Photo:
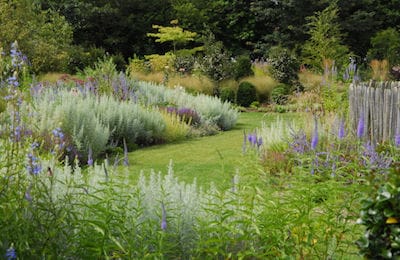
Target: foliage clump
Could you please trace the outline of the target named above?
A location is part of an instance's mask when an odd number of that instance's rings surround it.
[[[271,95],[271,99],[275,104],[282,105],[286,103],[288,99],[289,91],[289,86],[288,86],[285,84],[279,84],[272,90]]]
[[[295,90],[299,91],[301,89],[298,76],[298,72],[300,65],[298,60],[295,55],[291,53],[288,49],[277,46],[270,49],[268,61],[269,61],[271,67],[270,70],[271,74],[277,81],[290,86],[290,93]]]
[[[361,253],[369,259],[394,259],[400,257],[400,231],[399,227],[400,219],[400,206],[399,202],[400,194],[400,184],[399,177],[400,169],[398,164],[392,173],[395,176],[389,181],[379,185],[376,191],[367,198],[362,201],[362,207],[360,217],[358,224],[363,224],[366,228],[364,235],[357,242]]]
[[[256,89],[254,85],[248,82],[245,81],[240,83],[238,88],[237,95],[237,101],[236,99],[237,104],[241,106],[248,107],[255,101],[257,101],[257,96]]]

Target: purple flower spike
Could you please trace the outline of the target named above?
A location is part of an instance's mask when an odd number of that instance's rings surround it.
[[[93,162],[92,153],[93,153],[91,147],[89,147],[88,157],[88,161],[87,162],[88,166],[93,166]]]
[[[260,147],[263,143],[262,137],[259,137],[257,140],[257,147]]]
[[[164,203],[161,203],[162,212],[161,227],[162,230],[165,231],[167,227],[167,219],[166,212],[165,208]]]
[[[344,120],[341,120],[340,123],[338,133],[338,137],[340,140],[344,138],[345,136],[345,131]]]
[[[395,145],[396,147],[400,147],[400,133],[399,133],[395,135]]]
[[[25,198],[28,202],[32,202],[32,197],[30,193],[30,186],[25,193]]]
[[[314,130],[311,142],[311,149],[314,150],[315,150],[318,144],[319,139],[318,132],[318,123],[316,117],[315,120]]]
[[[41,172],[42,168],[41,164],[40,164],[39,160],[34,154],[30,153],[28,155],[28,164],[26,168],[29,174],[33,175],[37,175]]]
[[[15,250],[12,245],[11,247],[7,249],[5,256],[5,259],[10,260],[17,259],[17,255]]]
[[[248,140],[251,145],[254,146],[257,144],[257,138],[256,134],[249,134],[248,136]]]
[[[361,139],[363,137],[364,133],[365,125],[363,112],[360,116],[358,123],[357,130],[357,137]]]

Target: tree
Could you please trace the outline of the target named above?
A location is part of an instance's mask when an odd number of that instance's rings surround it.
[[[281,46],[293,50],[297,50],[308,39],[307,30],[307,24],[306,17],[312,16],[315,12],[323,9],[328,1],[322,0],[253,0],[251,2],[250,15],[255,17],[254,37],[255,41],[254,48],[254,52],[256,56],[265,56],[270,48],[274,46]]]
[[[269,54],[269,62],[271,65],[271,73],[274,79],[280,82],[285,84],[289,93],[295,90],[299,91],[303,89],[302,88],[299,82],[298,77],[299,63],[297,59],[294,54],[287,49],[280,46],[275,46],[270,49]]]
[[[172,42],[173,46],[173,52],[176,53],[176,46],[179,44],[184,44],[191,41],[194,41],[195,37],[196,37],[197,33],[185,30],[184,31],[181,27],[177,26],[178,22],[177,20],[174,20],[170,22],[175,26],[170,26],[166,27],[158,25],[153,25],[153,28],[158,30],[158,33],[147,33],[147,36],[157,38],[155,41],[161,43],[168,42]]]
[[[93,46],[104,48],[108,53],[113,54],[121,53],[125,58],[132,57],[134,53],[141,55],[163,52],[162,46],[156,44],[147,37],[147,32],[151,31],[153,24],[165,24],[172,20],[172,10],[170,0],[132,0],[118,1],[96,0],[36,0],[41,3],[42,9],[50,9],[60,13],[66,17],[67,21],[71,23],[74,29],[74,43],[89,48]]]
[[[215,36],[210,32],[205,39],[204,44],[204,55],[203,59],[201,63],[201,70],[209,77],[216,82],[213,92],[214,92],[214,95],[219,95],[220,91],[220,82],[225,79],[232,77],[232,65],[230,57],[230,53],[224,47],[222,41],[216,41]]]
[[[338,7],[340,11],[338,14],[338,20],[343,32],[343,43],[348,46],[350,49],[356,56],[364,58],[370,46],[370,39],[376,32],[382,23],[376,15],[377,15],[375,0],[343,0],[338,2]]]
[[[369,60],[375,59],[382,60],[387,60],[390,66],[400,65],[400,33],[396,29],[392,28],[388,28],[388,29],[378,32],[375,36],[371,38],[371,42],[372,48],[368,52]]]
[[[337,21],[338,15],[338,8],[336,2],[333,2],[321,12],[317,12],[312,16],[308,18],[310,22],[308,22],[310,39],[305,44],[303,48],[303,54],[305,58],[305,63],[308,64],[317,69],[323,69],[323,63],[328,60],[334,61],[340,66],[345,64],[348,60],[348,54],[349,52],[348,47],[342,44],[342,38],[343,34],[341,33],[340,26]]]

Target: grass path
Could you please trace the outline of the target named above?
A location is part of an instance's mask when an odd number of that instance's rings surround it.
[[[152,169],[157,172],[166,173],[170,160],[172,160],[174,173],[180,180],[187,182],[192,182],[195,177],[200,185],[207,186],[212,182],[221,185],[230,183],[232,177],[236,170],[241,170],[240,167],[245,167],[245,161],[252,158],[242,155],[243,131],[249,132],[261,126],[262,121],[269,122],[275,120],[278,114],[270,114],[252,112],[250,113],[242,113],[235,128],[229,131],[223,132],[217,135],[193,139],[178,143],[159,145],[137,150],[129,154],[130,167],[129,172],[138,175],[142,169],[145,174],[150,173]],[[279,114],[285,118],[293,118],[294,114]]]

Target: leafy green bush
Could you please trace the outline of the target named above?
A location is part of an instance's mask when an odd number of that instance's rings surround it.
[[[226,101],[228,102],[235,103],[236,97],[235,91],[231,88],[222,88],[219,96],[222,101]]]
[[[271,73],[274,78],[275,79],[280,82],[288,85],[292,85],[298,82],[298,77],[299,63],[296,57],[287,49],[280,47],[274,47],[270,49],[268,58],[271,66]]]
[[[400,172],[400,168],[399,168],[391,174],[396,176],[394,180],[381,184],[377,191],[362,201],[362,206],[361,215],[358,223],[363,225],[366,227],[366,231],[363,237],[359,239],[357,243],[360,249],[360,251],[367,259],[397,259],[400,255],[400,230],[399,226],[400,220],[400,180],[398,177]]]
[[[208,36],[204,39],[204,56],[200,63],[200,70],[206,75],[213,80],[216,84],[213,91],[213,95],[219,95],[219,83],[224,80],[232,77],[233,71],[233,65],[230,58],[231,55],[223,45],[222,41],[216,41],[215,36],[210,32]]]
[[[277,104],[281,105],[286,103],[288,99],[289,89],[288,91],[289,87],[287,85],[283,84],[279,84],[272,90],[271,95],[271,100],[276,104]]]
[[[72,41],[73,32],[72,28],[68,23],[65,18],[55,11],[48,10],[44,11],[40,10],[39,5],[17,0],[16,2],[2,2],[0,6],[0,19],[2,22],[2,29],[0,33],[0,46],[8,48],[15,41],[17,41],[22,51],[27,57],[31,65],[31,70],[37,73],[41,73],[55,71],[65,71],[69,59],[68,54],[68,50]]]
[[[235,80],[238,80],[244,77],[253,75],[254,73],[252,69],[252,64],[251,60],[248,56],[244,55],[237,57],[236,63],[235,61],[233,64],[233,76]]]
[[[134,57],[129,59],[129,62],[126,71],[126,75],[129,77],[133,78],[136,72],[137,73],[145,73],[149,72],[149,70],[148,66],[146,66],[145,60],[141,59],[135,55],[134,56]]]
[[[175,71],[180,73],[183,74],[189,74],[193,71],[195,63],[196,60],[194,56],[190,55],[177,55],[174,61],[174,67]]]
[[[96,91],[101,94],[108,93],[112,93],[112,81],[117,78],[118,72],[116,66],[112,57],[104,56],[95,63],[93,67],[86,67],[83,72],[85,76],[93,79],[97,84]]]
[[[400,45],[400,34],[397,29],[392,28],[388,28],[379,32],[375,36],[371,38],[371,43],[372,47],[369,50],[367,55],[370,60],[376,59],[381,60],[388,60],[390,67],[400,64],[400,55],[399,51]]]
[[[80,71],[82,71],[87,67],[95,66],[94,65],[95,63],[105,55],[105,50],[98,48],[93,47],[89,49],[86,49],[81,46],[71,46],[70,50],[69,51],[69,60],[67,69],[69,73],[74,74]]]
[[[238,89],[237,93],[237,97],[236,101],[238,105],[246,107],[249,107],[251,103],[257,100],[257,96],[256,89],[254,85],[248,82],[245,81],[240,83]]]
[[[164,55],[154,54],[150,55],[146,55],[145,57],[149,62],[151,69],[154,72],[162,72],[171,70],[171,69],[173,66],[175,58],[175,55],[172,53],[167,53]]]

